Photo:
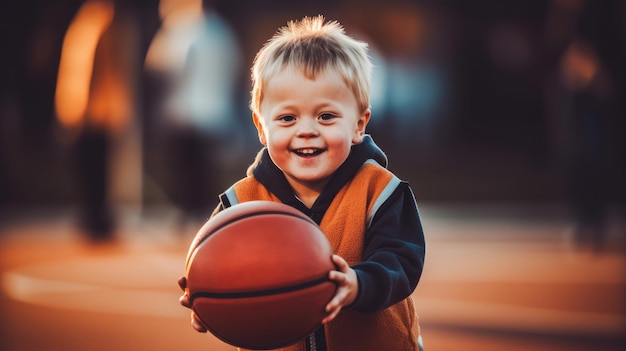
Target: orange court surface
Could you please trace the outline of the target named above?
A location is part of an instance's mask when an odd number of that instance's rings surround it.
[[[624,224],[617,215],[609,225],[609,240],[602,252],[575,246],[570,238],[571,227],[557,209],[527,211],[515,208],[486,209],[426,205],[421,207],[427,242],[426,266],[421,282],[414,294],[426,351],[468,350],[493,351],[529,350],[538,351],[624,350],[626,327],[626,252],[624,248]],[[189,243],[202,223],[190,223],[177,227],[168,212],[155,212],[122,219],[113,243],[90,244],[80,233],[71,214],[5,214],[0,222],[0,351],[25,350],[201,350],[224,351],[236,349],[207,334],[200,334],[191,329],[189,311],[179,305],[177,279],[184,274],[184,262]]]

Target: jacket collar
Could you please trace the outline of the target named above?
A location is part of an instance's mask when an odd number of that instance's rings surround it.
[[[316,201],[310,209],[303,205],[296,197],[292,189],[281,170],[272,161],[266,148],[260,150],[260,156],[252,167],[252,175],[283,202],[308,214],[317,222],[321,221],[321,218],[335,196],[339,191],[348,181],[354,177],[362,165],[370,159],[375,161],[386,168],[388,163],[387,157],[383,152],[375,143],[370,135],[365,135],[361,143],[352,146],[350,154],[346,160],[337,170],[333,175],[331,179]]]

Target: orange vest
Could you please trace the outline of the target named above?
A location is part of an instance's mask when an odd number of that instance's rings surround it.
[[[344,186],[334,198],[320,224],[322,230],[330,242],[334,252],[342,257],[351,265],[361,262],[363,258],[365,233],[378,208],[396,188],[400,180],[389,171],[373,162],[366,162],[353,179]],[[371,313],[363,313],[344,308],[336,319],[325,325],[325,331],[328,351],[379,351],[383,350],[404,351],[417,351],[419,331],[418,319],[411,296],[385,309]],[[242,202],[257,200],[267,200],[279,202],[281,201],[253,177],[249,176],[236,183],[225,193],[232,205]],[[306,351],[305,340],[277,350],[286,351]]]

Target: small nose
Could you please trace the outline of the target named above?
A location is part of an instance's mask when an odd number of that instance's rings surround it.
[[[297,136],[300,137],[314,137],[320,134],[317,128],[317,125],[314,119],[308,118],[304,118],[299,121],[298,125]]]

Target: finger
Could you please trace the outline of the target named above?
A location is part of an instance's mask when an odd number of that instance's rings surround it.
[[[335,297],[326,305],[325,310],[328,313],[330,313],[340,305],[339,299],[336,297]]]
[[[191,308],[191,303],[190,299],[188,295],[184,294],[179,299],[180,304],[185,307],[190,308]]]
[[[206,333],[207,331],[207,330],[204,326],[198,319],[196,315],[192,311],[192,319],[191,323],[193,328],[197,331],[201,333]]]
[[[322,321],[322,324],[326,324],[335,319],[335,318],[339,313],[341,310],[341,306],[339,306],[333,310],[329,314],[329,315],[325,317]]]
[[[179,287],[184,291],[186,288],[186,283],[187,285],[186,278],[187,277],[182,276],[184,277],[179,278],[178,283]]]
[[[347,263],[341,256],[337,255],[333,255],[332,258],[332,259],[336,266],[338,271],[344,272],[344,273],[348,270],[349,266]]]
[[[334,310],[343,306],[348,295],[345,289],[338,289],[335,295],[328,304],[327,304],[325,309],[327,313],[329,313]]]
[[[330,271],[328,277],[329,280],[334,281],[337,285],[338,287],[341,286],[345,285],[347,283],[347,279],[346,274],[336,271]]]

